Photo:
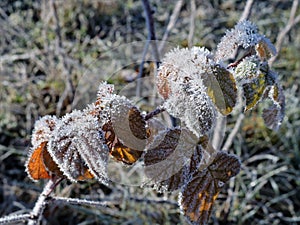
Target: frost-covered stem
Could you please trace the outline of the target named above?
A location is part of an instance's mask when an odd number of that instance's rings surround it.
[[[228,151],[228,150],[232,143],[234,138],[239,130],[239,129],[244,118],[244,114],[242,113],[241,113],[238,118],[233,129],[226,140],[226,141],[222,148],[223,150]]]
[[[0,218],[0,224],[15,224],[17,222],[25,221],[29,219],[31,215],[29,214],[23,214],[19,215],[12,215],[6,216],[2,218]]]
[[[157,107],[154,111],[149,112],[145,117],[145,120],[148,120],[159,114],[164,111],[166,111],[164,110],[166,109],[161,106]]]
[[[55,187],[62,179],[63,178],[58,178],[60,179],[53,179],[49,180],[47,184],[45,186],[42,193],[40,195],[31,213],[30,212],[30,217],[28,221],[28,225],[35,225],[39,224],[42,215],[48,200],[49,195],[51,194]]]
[[[69,204],[76,205],[80,205],[95,206],[99,206],[106,207],[107,205],[114,204],[120,204],[120,202],[119,200],[103,201],[95,201],[83,199],[72,198],[58,197],[53,197],[52,196],[51,201],[55,201],[57,203]]]

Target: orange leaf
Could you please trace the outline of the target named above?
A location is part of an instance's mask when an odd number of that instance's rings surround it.
[[[50,179],[51,177],[46,168],[44,164],[43,159],[42,157],[44,148],[46,148],[46,146],[47,142],[42,142],[37,148],[32,151],[26,164],[26,170],[28,174],[33,180],[46,179]]]

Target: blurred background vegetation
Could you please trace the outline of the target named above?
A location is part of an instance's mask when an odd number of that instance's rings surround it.
[[[106,75],[99,69],[104,67],[112,73],[123,64],[118,57],[109,54],[110,50],[124,44],[136,41],[146,41],[148,33],[141,1],[131,0],[124,1],[86,0],[53,1],[3,0],[0,3],[0,203],[0,217],[14,212],[19,213],[29,212],[43,188],[44,181],[33,183],[26,175],[24,165],[30,145],[30,136],[35,120],[44,115],[53,114],[60,116],[71,110],[75,91],[83,75],[94,74],[106,80]],[[224,188],[217,201],[210,224],[300,224],[300,106],[299,102],[300,90],[300,31],[298,23],[285,37],[278,57],[272,66],[278,73],[286,93],[286,115],[279,132],[273,132],[265,127],[260,116],[262,105],[247,113],[230,151],[240,156],[243,168],[239,175]],[[74,183],[65,182],[54,191],[59,196],[108,201],[107,207],[89,207],[57,204],[53,203],[46,208],[43,224],[182,224],[186,223],[177,206],[177,193],[160,194],[150,189],[117,184],[111,187],[106,187],[94,181]],[[193,45],[203,46],[213,50],[226,30],[233,27],[240,18],[245,7],[245,1],[233,0],[197,0],[195,1],[183,1],[176,22],[169,33],[167,41],[182,47]],[[276,43],[279,34],[289,21],[293,0],[274,0],[272,1],[254,1],[249,19],[258,25],[260,32]],[[164,1],[151,0],[157,40],[162,39],[177,2],[168,0]],[[139,65],[138,58],[136,62],[119,70],[117,76],[108,81],[121,86],[130,83],[136,76]],[[233,129],[237,115],[233,115],[228,119],[227,132]],[[142,76],[148,76],[151,70],[151,63],[145,63]],[[131,51],[125,52],[126,57],[134,59]],[[299,6],[296,10],[296,16],[300,13]],[[191,23],[195,27],[191,35]],[[109,60],[101,58],[105,54]],[[190,6],[195,2],[195,8]]]

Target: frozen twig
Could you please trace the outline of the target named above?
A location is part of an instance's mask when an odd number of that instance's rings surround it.
[[[15,224],[15,223],[24,221],[28,220],[31,216],[30,214],[23,214],[19,215],[11,215],[0,218],[0,224]]]
[[[296,13],[298,8],[299,0],[294,0],[292,6],[289,19],[288,22],[280,32],[277,37],[277,40],[275,46],[278,52],[279,53],[281,49],[283,42],[286,36],[294,26],[300,22],[300,15],[296,16]],[[277,58],[278,57],[278,53],[277,55],[273,56],[269,61],[270,66],[272,65]]]
[[[96,206],[105,207],[109,205],[115,204],[120,204],[120,202],[119,200],[101,201],[95,201],[83,199],[72,198],[58,197],[52,197],[51,200],[56,202],[57,203],[69,204],[76,205]]]
[[[30,217],[28,221],[28,225],[34,225],[39,224],[39,222],[41,219],[41,217],[48,201],[48,198],[56,186],[62,179],[60,178],[58,179],[52,180],[52,179],[48,181],[48,182],[45,186],[42,193],[40,194],[38,199],[31,213],[30,212]]]

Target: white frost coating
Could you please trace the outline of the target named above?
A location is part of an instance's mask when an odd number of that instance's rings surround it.
[[[253,23],[249,21],[245,20],[246,21],[242,21],[237,24],[234,29],[236,32],[238,36],[238,43],[239,45],[245,47],[243,48],[247,48],[251,46],[255,46],[261,39],[263,36],[259,34],[258,35],[258,30],[257,26]]]
[[[239,63],[233,73],[234,76],[237,81],[240,85],[251,82],[254,78],[257,78],[259,74],[258,72],[259,68],[259,64],[260,62],[257,56],[249,56],[251,57],[247,57],[240,63]]]
[[[209,97],[204,93],[200,94],[191,95],[188,101],[192,103],[189,108],[186,109],[184,117],[184,122],[185,120],[186,125],[193,133],[199,137],[209,133],[214,125],[216,117],[217,114],[214,106]]]
[[[31,142],[33,146],[33,148],[37,148],[42,142],[45,142],[49,141],[50,138],[53,130],[59,120],[58,119],[56,116],[52,116],[46,115],[35,122],[34,129],[32,135]]]
[[[276,50],[275,48],[267,38],[262,35],[258,33],[258,29],[256,25],[249,21],[245,20],[240,22],[232,29],[226,32],[225,36],[223,36],[220,42],[217,47],[217,50],[215,56],[216,61],[219,62],[227,59],[233,56],[233,54],[239,46],[241,46],[245,49],[257,45],[261,40],[266,46],[271,54],[276,54]]]
[[[216,114],[214,110],[213,105],[206,93],[206,88],[203,84],[202,76],[211,76],[215,65],[211,52],[203,47],[194,47],[191,49],[181,49],[177,48],[167,54],[160,69],[160,73],[157,79],[157,83],[158,87],[165,87],[164,84],[167,84],[169,89],[166,101],[164,103],[164,107],[169,114],[180,119],[186,121],[187,126],[195,135],[200,136],[210,131],[212,125],[215,119]],[[166,93],[162,91],[164,95]]]
[[[108,147],[103,142],[99,133],[101,131],[97,121],[97,118],[89,114],[86,114],[75,109],[72,113],[65,115],[57,125],[55,131],[54,129],[53,137],[48,144],[48,151],[61,170],[71,181],[76,182],[80,176],[84,176],[88,168],[93,175],[103,183],[107,183],[107,175],[106,166],[108,158]]]

